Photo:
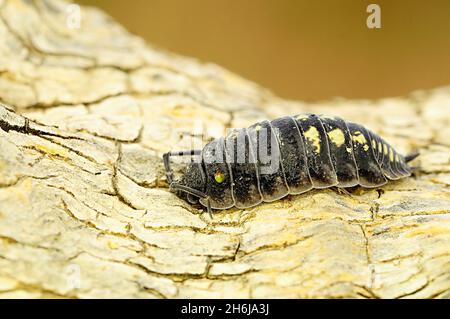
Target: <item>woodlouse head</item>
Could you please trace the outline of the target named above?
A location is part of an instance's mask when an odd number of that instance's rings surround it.
[[[206,185],[206,180],[204,171],[201,163],[190,163],[187,168],[185,172],[182,176],[178,184],[183,187],[178,187],[177,195],[181,198],[187,201],[192,204],[197,204],[202,196],[198,196],[205,193]]]

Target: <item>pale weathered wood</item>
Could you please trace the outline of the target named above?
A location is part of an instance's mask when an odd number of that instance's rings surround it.
[[[0,1],[0,99],[11,108],[0,107],[0,297],[346,297],[431,297],[448,298],[450,286],[450,87],[415,93],[403,98],[352,101],[337,99],[313,104],[281,100],[262,88],[212,64],[206,64],[155,49],[129,33],[96,9],[82,8],[82,29],[69,29],[66,25],[66,3],[59,1]],[[367,125],[403,152],[419,149],[422,154],[413,164],[422,166],[416,177],[390,183],[379,190],[356,189],[350,196],[331,189],[315,191],[245,210],[233,209],[221,212],[211,221],[206,214],[190,206],[169,192],[162,167],[161,154],[171,149],[190,148],[190,135],[201,123],[208,128],[207,138],[221,136],[228,127],[243,127],[258,120],[301,112],[330,113]]]

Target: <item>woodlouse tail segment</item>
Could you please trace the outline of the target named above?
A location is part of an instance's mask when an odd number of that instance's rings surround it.
[[[410,174],[414,174],[418,172],[420,168],[419,166],[410,166],[406,164],[412,161],[420,155],[421,154],[417,151],[415,151],[405,156],[404,161],[406,166],[409,168]]]
[[[406,177],[411,175],[411,169],[406,163],[419,155],[415,153],[407,156],[406,158],[401,155],[390,145],[384,140],[375,134],[370,132],[371,143],[372,149],[384,175],[391,180],[396,180],[401,178]]]
[[[386,184],[387,180],[380,164],[378,161],[378,154],[375,153],[372,143],[371,132],[362,126],[351,122],[346,122],[352,139],[354,156],[358,168],[359,184],[364,187],[376,187]]]
[[[409,154],[405,156],[405,162],[407,163],[414,160],[416,158],[421,154],[417,151],[414,152]]]

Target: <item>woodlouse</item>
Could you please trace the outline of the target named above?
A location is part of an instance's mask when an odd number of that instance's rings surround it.
[[[406,163],[417,157],[417,153],[404,157],[397,152],[383,139],[361,125],[344,120],[338,117],[329,117],[310,114],[302,114],[294,116],[288,116],[269,121],[263,121],[246,128],[232,131],[224,138],[215,139],[205,145],[204,149],[165,153],[163,159],[170,188],[193,204],[199,201],[211,214],[211,209],[246,208],[265,202],[272,202],[290,194],[300,194],[314,188],[324,188],[336,186],[341,188],[357,186],[370,187],[378,187],[384,185],[389,180],[396,180],[411,175],[411,167]],[[170,156],[196,156],[198,160],[192,161],[179,181],[174,181],[170,163]]]

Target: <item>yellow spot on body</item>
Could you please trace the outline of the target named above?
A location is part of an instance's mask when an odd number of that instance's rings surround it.
[[[367,142],[365,137],[360,131],[356,131],[352,137],[353,141],[354,141],[360,144],[365,144]]]
[[[395,161],[398,162],[399,162],[399,159],[398,154],[395,154]]]
[[[315,152],[318,153],[320,153],[320,140],[319,133],[316,127],[312,126],[304,133],[304,136],[312,143],[315,148]]]
[[[383,144],[384,154],[387,155],[388,155],[388,149],[386,144]]]
[[[349,147],[347,147],[346,150],[348,153],[352,153],[352,149]]]
[[[382,152],[383,151],[383,147],[381,142],[378,142],[378,152]]]
[[[366,151],[366,153],[369,149],[369,147],[366,143],[363,147],[364,151]]]
[[[377,148],[377,144],[375,140],[372,140],[372,145],[375,150]]]
[[[262,128],[262,126],[261,125],[257,125],[255,128],[256,131],[260,131]]]
[[[390,161],[393,161],[394,160],[394,156],[392,148],[389,148],[389,151]]]
[[[345,143],[345,137],[341,129],[337,128],[327,133],[328,136],[333,143],[338,147],[339,147]]]

